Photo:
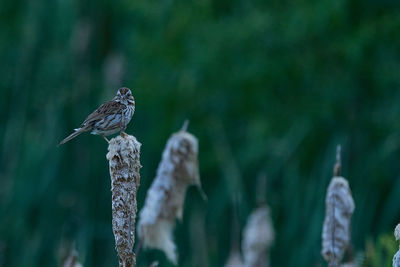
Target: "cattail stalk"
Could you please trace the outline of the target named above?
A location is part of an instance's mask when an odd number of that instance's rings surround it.
[[[181,131],[172,135],[168,141],[164,151],[162,155],[162,159],[158,167],[156,176],[147,194],[144,206],[140,213],[140,217],[138,225],[138,236],[143,247],[156,248],[162,250],[170,261],[176,265],[177,259],[176,247],[172,237],[172,233],[175,223],[175,218],[182,219],[184,201],[187,187],[191,185],[196,185],[201,188],[198,161],[198,141],[194,136],[186,131],[187,124],[185,124]]]
[[[322,249],[321,254],[328,263],[328,267],[339,267],[344,254],[350,243],[350,237],[351,233],[350,231],[351,217],[354,211],[355,207],[348,181],[344,177],[340,177],[341,164],[340,159],[340,146],[337,147],[337,162],[334,168],[334,175],[328,187],[326,198],[326,211],[322,234]]]
[[[109,167],[111,179],[112,203],[112,226],[115,239],[115,246],[118,254],[119,264],[120,267],[131,267],[135,266],[136,262],[135,256],[133,252],[135,227],[135,223],[137,208],[136,196],[140,183],[140,151],[141,143],[138,142],[135,137],[128,135],[124,135],[124,137],[119,136],[110,140],[107,156],[106,157],[109,162]]]
[[[393,261],[393,265],[391,266],[396,267],[400,267],[400,247],[399,245],[399,249],[395,255],[394,254]],[[398,224],[395,229],[394,234],[396,240],[399,241],[400,241],[400,224]]]

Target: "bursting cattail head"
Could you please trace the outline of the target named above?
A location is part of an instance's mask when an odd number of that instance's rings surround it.
[[[346,249],[350,241],[350,229],[351,217],[355,209],[355,205],[351,193],[348,182],[344,177],[333,177],[328,187],[326,198],[326,211],[322,234],[322,249],[321,253],[324,258],[329,264],[331,266],[338,266],[344,255]]]
[[[396,240],[399,241],[400,241],[400,224],[398,224],[395,228],[394,235]]]
[[[275,234],[274,235],[274,230],[270,216],[269,209],[267,205],[263,205],[255,210],[250,216],[247,223],[246,227],[244,229],[242,245],[242,249],[245,267],[265,267],[269,266],[269,249],[273,243]]]
[[[175,223],[176,218],[181,219],[183,212],[183,206],[187,187],[191,185],[201,186],[199,173],[198,158],[198,141],[194,136],[186,131],[186,124],[181,131],[172,135],[168,141],[163,153],[162,158],[157,170],[157,174],[147,194],[144,206],[140,213],[140,217],[138,225],[138,235],[144,247],[156,248],[164,251],[170,261],[177,265],[177,260],[176,247],[173,240],[172,233]]]
[[[65,260],[63,263],[62,267],[83,267],[83,266],[78,260],[78,252],[76,250],[72,250],[70,254]]]
[[[400,249],[399,249],[396,254],[395,254],[393,258],[393,262],[392,266],[395,267],[400,267]],[[400,224],[398,224],[395,229],[394,234],[396,240],[399,241],[400,241]]]
[[[110,140],[107,156],[109,163],[109,168],[111,179],[112,203],[112,226],[115,239],[115,247],[118,254],[119,266],[130,267],[135,266],[136,259],[133,251],[134,241],[135,223],[137,208],[136,196],[140,183],[140,149],[141,145],[134,136],[127,135],[124,137],[119,136]]]
[[[328,263],[329,267],[338,267],[344,255],[350,244],[351,234],[350,228],[351,222],[351,217],[354,211],[355,207],[348,181],[344,177],[340,177],[341,169],[341,146],[338,144],[336,152],[336,163],[333,169],[333,174],[334,176],[329,184],[326,196],[326,210],[322,233],[322,247],[321,254]]]
[[[79,262],[78,255],[79,257],[78,252],[75,245],[75,242],[70,243],[68,242],[62,242],[60,247],[59,250],[59,259],[60,261],[58,265],[64,267],[83,267],[83,265]]]

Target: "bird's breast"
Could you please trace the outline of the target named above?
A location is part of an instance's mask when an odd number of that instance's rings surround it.
[[[134,113],[134,106],[128,105],[125,113],[125,121],[127,125],[130,121]]]

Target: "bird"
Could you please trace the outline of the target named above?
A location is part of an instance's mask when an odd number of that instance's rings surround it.
[[[120,131],[121,135],[125,135],[125,130],[133,115],[135,110],[135,101],[130,89],[122,86],[118,91],[115,97],[111,100],[101,105],[84,120],[80,127],[81,128],[74,129],[75,131],[60,142],[58,145],[59,146],[69,141],[84,132],[91,131],[91,134],[102,136],[109,144],[109,140],[105,137]]]

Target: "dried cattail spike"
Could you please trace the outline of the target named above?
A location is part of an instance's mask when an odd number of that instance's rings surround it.
[[[67,244],[63,244],[63,245],[60,249],[60,257],[62,257],[60,266],[65,267],[80,267],[84,266],[78,261],[78,251],[77,251],[75,246],[75,242],[71,243],[73,244],[68,245],[68,249],[65,245]]]
[[[140,183],[140,151],[141,143],[138,142],[134,136],[126,135],[123,137],[119,136],[110,140],[107,156],[106,157],[109,162],[109,167],[111,179],[112,203],[112,225],[115,238],[115,244],[119,260],[119,266],[130,267],[135,265],[135,256],[132,251],[134,244],[134,239],[135,223],[137,208],[136,196]]]
[[[251,214],[245,227],[243,232],[242,249],[244,260],[244,267],[265,267],[269,266],[269,249],[273,243],[275,235],[269,210],[268,206],[265,205],[258,208]]]
[[[334,166],[333,175],[336,176],[340,176],[341,172],[341,145],[339,145],[337,146],[336,155],[336,164]]]
[[[395,267],[400,267],[400,250],[394,255],[393,259],[393,263],[392,266]]]
[[[63,264],[63,267],[83,267],[83,266],[78,260],[78,252],[76,250],[72,250],[70,253],[70,255],[65,260]]]
[[[204,201],[208,201],[207,195],[206,195],[201,186],[201,184],[198,184],[197,187],[198,191],[200,195]],[[182,132],[186,132],[189,125],[190,120],[186,119],[183,124],[180,131]]]
[[[187,118],[184,122],[180,131],[186,132],[189,124],[189,120]]]
[[[341,260],[342,260],[344,253],[350,242],[350,229],[351,217],[355,209],[355,205],[351,193],[348,182],[344,177],[333,177],[328,188],[326,198],[326,211],[322,234],[322,249],[321,253],[324,258],[329,264],[329,266],[339,266]]]
[[[400,224],[398,224],[395,228],[394,235],[397,241],[400,241]]]
[[[194,136],[184,130],[181,130],[170,137],[164,150],[161,161],[158,167],[156,177],[147,193],[144,206],[140,213],[140,217],[138,227],[138,233],[140,240],[144,247],[156,248],[164,251],[170,261],[177,265],[177,259],[176,248],[173,240],[172,233],[175,223],[175,218],[182,219],[183,207],[187,187],[190,185],[196,185],[201,188],[198,163],[198,141]]]
[[[394,254],[393,261],[393,265],[391,266],[396,267],[400,267],[400,247],[399,249],[395,255]],[[398,224],[395,229],[394,234],[396,240],[399,241],[400,241],[400,224]]]

